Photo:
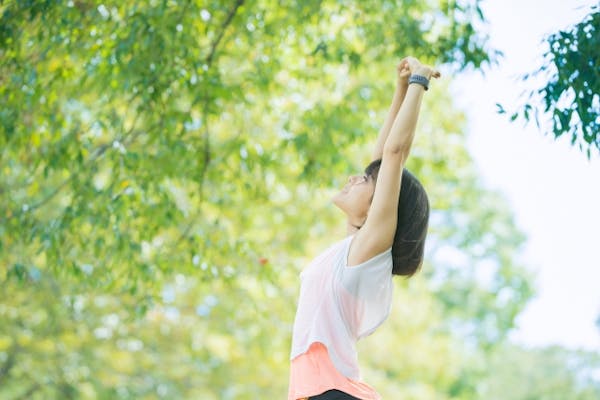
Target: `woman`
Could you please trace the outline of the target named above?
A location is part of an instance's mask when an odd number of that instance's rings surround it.
[[[421,266],[429,213],[429,205],[425,191],[415,177],[404,169],[414,135],[423,95],[432,77],[438,78],[440,73],[408,56],[397,66],[398,82],[391,107],[376,144],[371,164],[366,168],[364,175],[350,177],[347,185],[332,200],[347,216],[348,237],[322,252],[301,274],[301,289],[293,332],[288,400],[309,399],[352,399],[373,400],[381,398],[372,387],[361,381],[357,362],[356,341],[372,333],[387,318],[392,302],[392,275],[412,276]]]

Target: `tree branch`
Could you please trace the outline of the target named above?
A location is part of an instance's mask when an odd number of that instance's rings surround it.
[[[202,111],[202,116],[204,129],[203,136],[203,164],[199,175],[200,195],[200,202],[201,204],[204,196],[204,181],[207,169],[211,160],[211,149],[210,136],[208,122],[208,96],[205,92],[204,100],[205,102]],[[242,6],[245,0],[237,0],[227,16],[221,27],[221,30],[211,46],[211,50],[205,60],[205,64],[209,67],[211,66],[218,46],[222,39],[227,28],[240,7]],[[176,241],[174,246],[177,246],[188,234],[197,218],[197,216],[192,218],[183,230]],[[196,96],[191,104],[190,109],[194,107],[202,98],[201,96]]]
[[[211,46],[210,54],[206,57],[205,62],[206,65],[211,66],[216,50],[225,32],[231,21],[245,0],[237,0],[232,9],[231,9],[221,27],[221,30],[217,37]]]

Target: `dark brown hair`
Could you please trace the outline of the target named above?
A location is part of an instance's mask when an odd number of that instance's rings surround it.
[[[401,185],[398,207],[398,214],[397,225],[392,247],[393,268],[391,272],[395,275],[400,275],[409,277],[415,274],[420,268],[423,262],[425,241],[427,232],[430,209],[428,198],[424,188],[414,175],[404,168],[402,172]],[[365,170],[365,174],[376,182],[381,162],[381,158],[370,163]]]

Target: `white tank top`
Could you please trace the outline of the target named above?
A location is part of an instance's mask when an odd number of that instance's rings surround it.
[[[392,274],[392,259],[391,248],[365,262],[355,266],[347,267],[348,252],[353,235],[333,245],[316,257],[300,275],[301,283],[300,293],[293,331],[291,355],[291,360],[306,352],[312,343],[319,342],[326,346],[332,362],[341,374],[356,381],[360,379],[356,347],[356,341],[373,333],[385,321],[391,309],[393,289]]]

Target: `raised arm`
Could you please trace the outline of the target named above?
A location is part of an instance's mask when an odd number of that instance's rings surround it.
[[[414,83],[409,85],[405,97],[397,114],[382,149],[382,161],[380,166],[372,202],[365,222],[355,236],[351,245],[348,257],[348,266],[357,265],[372,258],[391,247],[397,226],[397,214],[400,191],[402,172],[410,151],[415,132],[420,109],[425,88],[421,84]],[[439,77],[439,73],[431,68],[423,65],[413,58],[406,58],[411,74],[424,76],[429,79],[433,77]]]
[[[377,141],[373,151],[371,160],[382,159],[384,145],[398,112],[405,97],[408,87],[408,77],[411,75],[405,58],[396,66],[397,77],[397,81],[395,90],[391,104],[386,118],[382,127],[379,132]]]

